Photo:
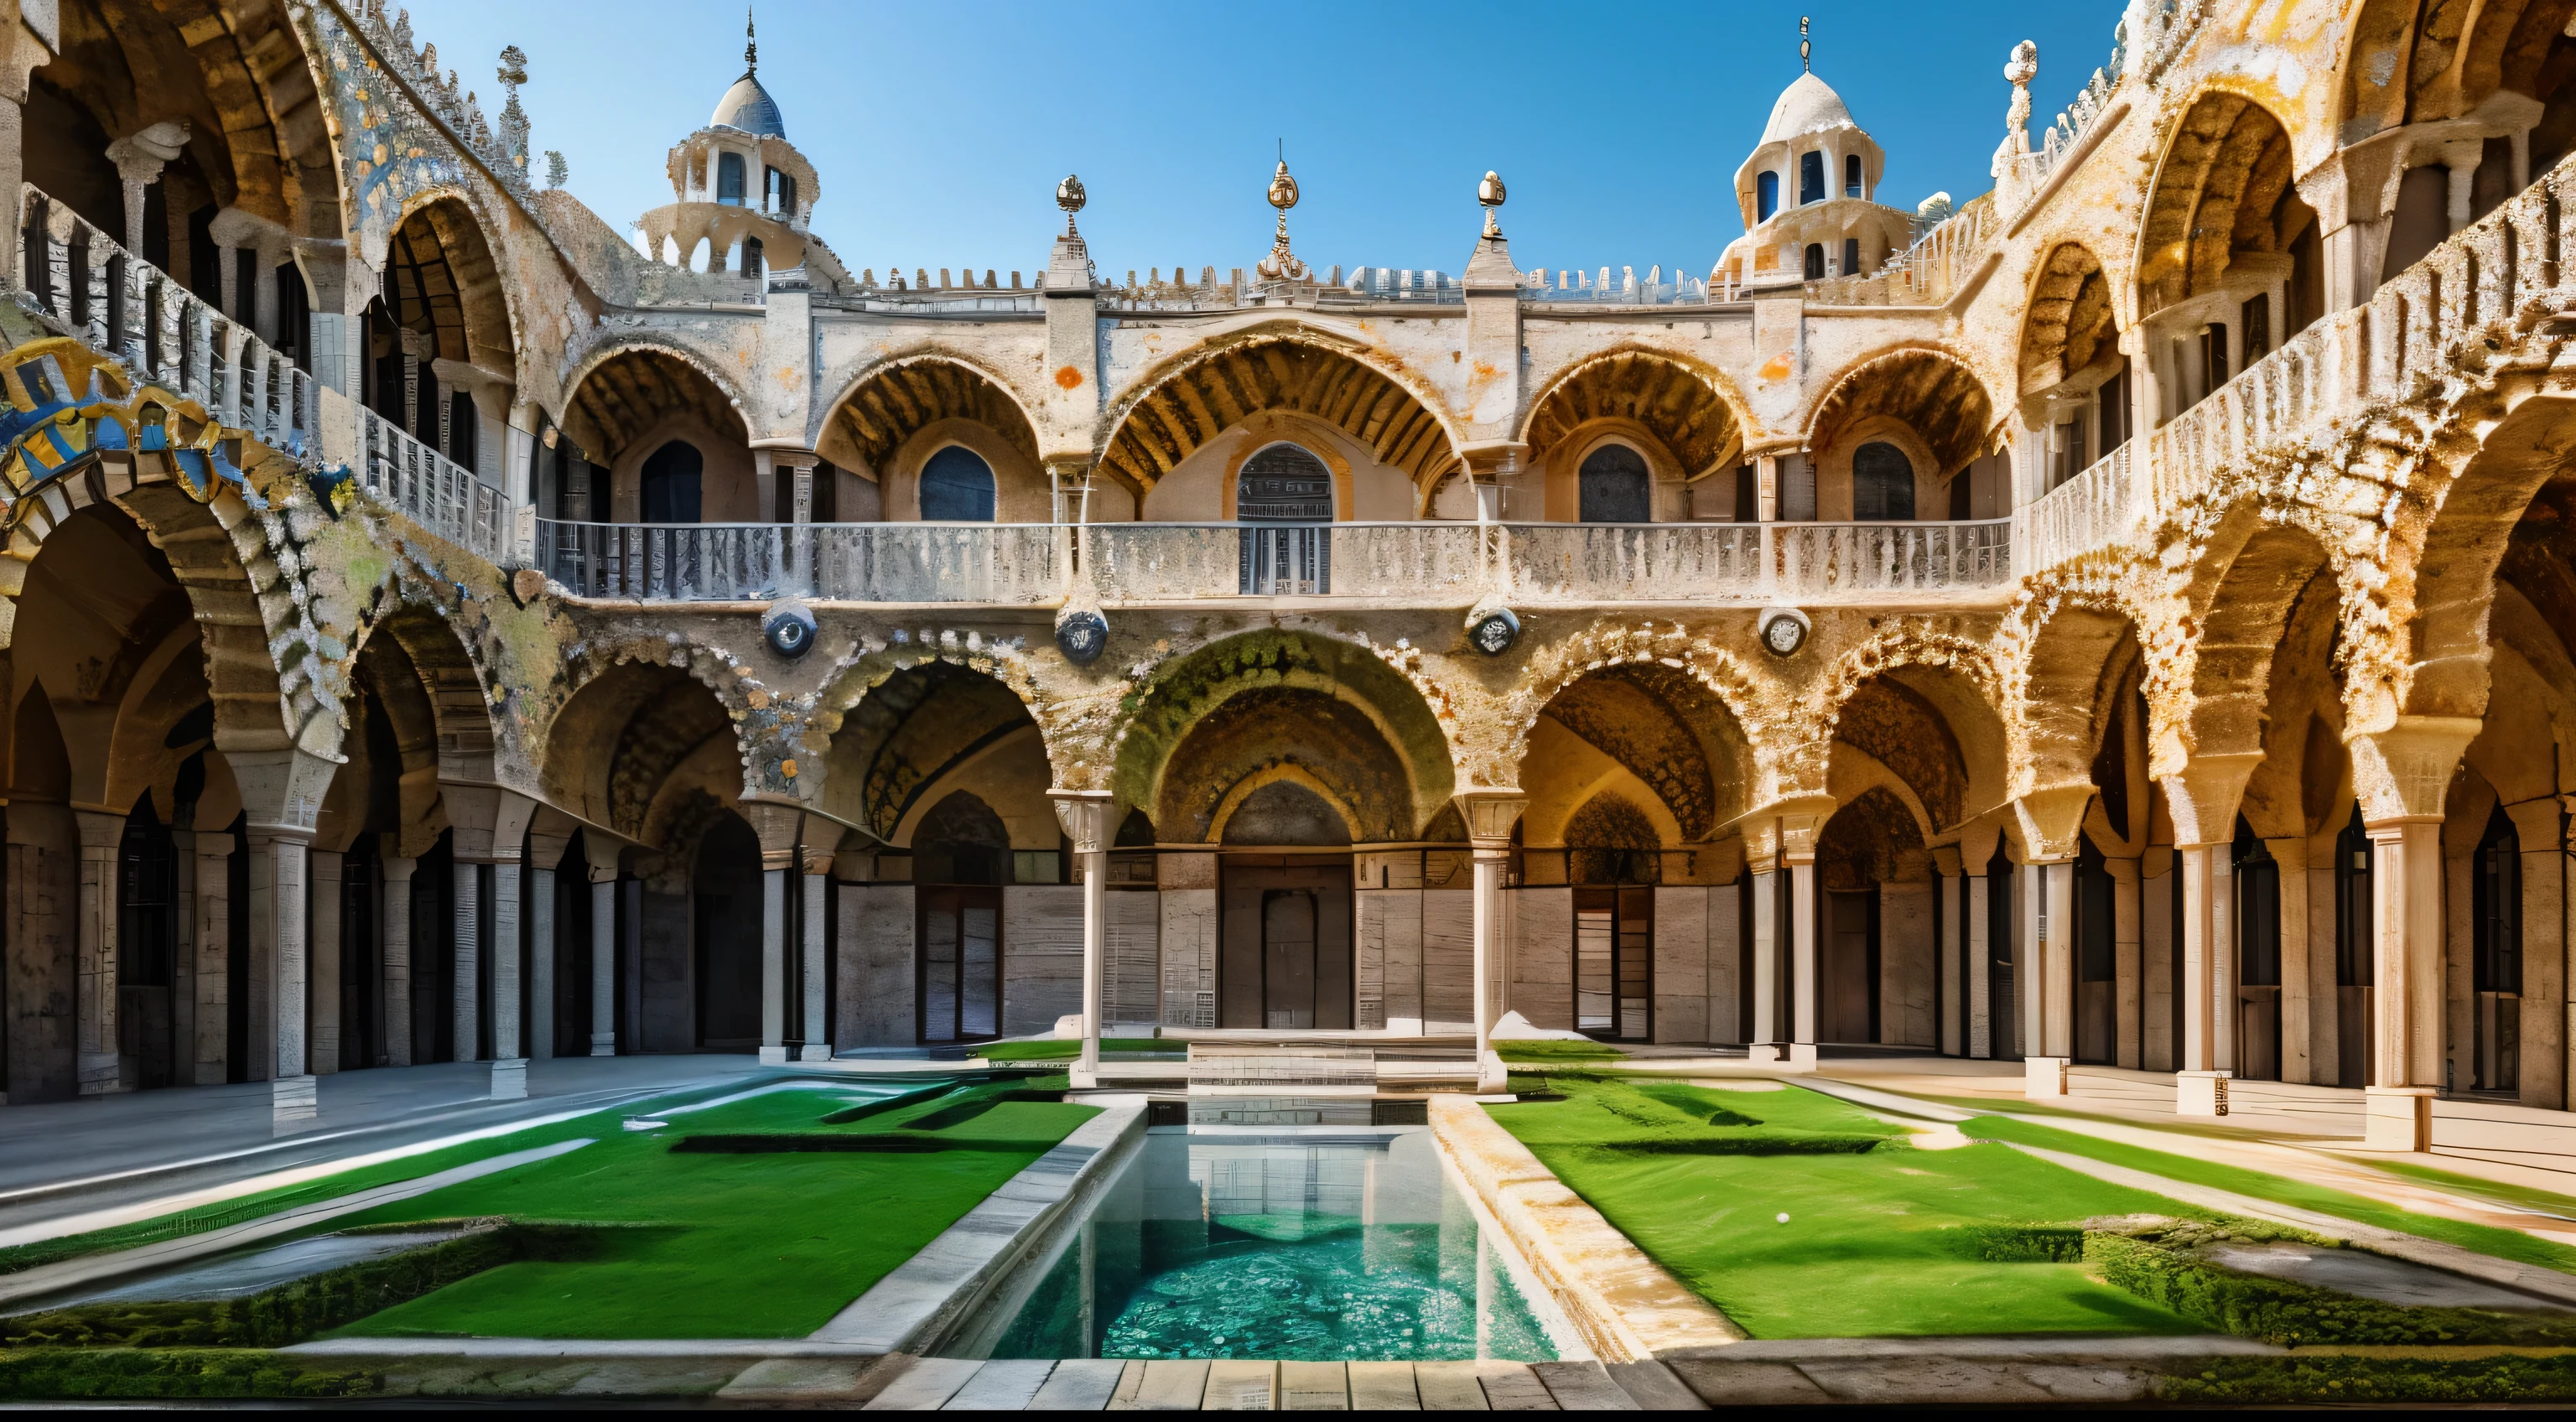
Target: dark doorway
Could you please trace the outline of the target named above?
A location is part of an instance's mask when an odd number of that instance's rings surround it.
[[[1989,953],[1986,967],[1989,983],[1989,1041],[1993,1059],[2017,1059],[2023,1054],[2019,1040],[2014,949],[2013,864],[2000,844],[1987,865],[1988,892],[1987,921]]]
[[[1647,886],[1578,887],[1573,890],[1576,943],[1576,1029],[1599,1039],[1645,1041],[1652,1038],[1653,890]]]
[[[684,441],[673,440],[664,444],[645,460],[640,475],[641,521],[648,524],[697,523],[701,518],[703,456],[696,447]]]
[[[2522,984],[2522,951],[2519,835],[2511,819],[2500,806],[2494,810],[2477,847],[2472,867],[2473,1027],[2474,1090],[2512,1093],[2518,1089],[2520,995]]]
[[[410,1007],[413,1019],[414,1062],[454,1061],[456,1047],[452,990],[454,943],[452,835],[443,832],[428,852],[418,857],[410,884],[412,959]]]
[[[575,832],[554,876],[557,954],[554,1004],[556,1056],[588,1056],[591,1051],[597,976],[611,967],[594,954],[593,892],[588,873],[588,847],[582,832]]]
[[[1853,518],[1857,521],[1911,521],[1914,517],[1914,470],[1907,456],[1895,446],[1880,440],[1862,445],[1854,454],[1852,466],[1853,492]]]
[[[1651,476],[1646,462],[1637,451],[1623,444],[1606,444],[1593,451],[1583,460],[1578,473],[1578,517],[1583,523],[1643,524],[1651,522]]]
[[[141,1090],[168,1087],[177,1080],[173,997],[176,978],[176,854],[173,838],[155,813],[148,792],[139,798],[127,819],[120,847],[117,887],[118,939],[118,1052],[133,1085]]]
[[[2117,985],[2115,931],[2115,883],[2098,848],[2087,835],[2081,841],[2073,869],[2075,1027],[2074,1058],[2080,1062],[2112,1065],[2117,1057]]]
[[[2234,885],[2237,914],[2237,975],[2235,1076],[2241,1079],[2280,1080],[2281,1074],[2280,876],[2278,862],[2241,817],[2234,846]]]
[[[1874,888],[1861,891],[1828,891],[1823,895],[1825,912],[1815,988],[1818,1006],[1817,1041],[1846,1043],[1875,1043],[1879,1037],[1880,975],[1880,896]]]
[[[950,445],[937,451],[924,465],[918,484],[920,517],[923,521],[992,522],[996,516],[996,481],[991,467],[980,455],[961,445]]]
[[[747,823],[730,813],[717,816],[700,840],[692,879],[698,1045],[709,1050],[754,1051],[761,1045],[762,1005],[763,874],[759,841]]]
[[[229,842],[226,864],[227,884],[226,997],[227,1081],[237,1083],[252,1080],[249,1052],[251,1044],[249,988],[251,979],[250,966],[249,898],[250,870],[246,836],[246,818],[239,815],[225,833]]]
[[[997,813],[976,795],[958,790],[934,805],[915,828],[913,857],[917,912],[917,1005],[920,1041],[932,1043],[990,1039],[1001,1032],[1003,987],[1002,886],[1008,882],[1011,857],[1007,829]]]
[[[376,836],[360,833],[342,859],[341,899],[337,905],[317,906],[320,911],[336,911],[340,916],[340,1022],[338,1064],[342,1071],[372,1066],[382,1061],[383,1025],[382,993],[380,989],[377,911],[380,871]]]
[[[2351,1089],[2368,1085],[2368,1052],[2374,1007],[2375,939],[2373,888],[2373,849],[2358,803],[2337,839],[2335,877],[2337,1017],[2337,1084]]]
[[[1222,866],[1222,948],[1219,979],[1220,1027],[1349,1030],[1354,1022],[1352,955],[1352,870],[1349,860],[1279,855],[1227,855]]]

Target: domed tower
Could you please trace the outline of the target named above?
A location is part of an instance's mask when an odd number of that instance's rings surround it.
[[[723,94],[706,125],[669,151],[668,170],[676,201],[647,213],[637,222],[646,256],[694,270],[763,280],[770,271],[805,270],[810,284],[831,289],[846,282],[846,269],[809,231],[810,214],[820,192],[814,168],[786,138],[781,108],[757,77],[756,35],[747,16],[745,71]]]
[[[1759,145],[1739,169],[1735,183],[1747,234],[1730,245],[1719,263],[1743,284],[1759,287],[1873,272],[1912,242],[1913,215],[1873,201],[1884,167],[1884,150],[1856,123],[1836,90],[1810,71],[1802,73],[1778,98]]]

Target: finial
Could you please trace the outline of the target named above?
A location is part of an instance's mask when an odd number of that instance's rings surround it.
[[[1486,210],[1483,236],[1499,240],[1500,235],[1496,211],[1506,200],[1506,187],[1496,171],[1489,170],[1480,182],[1478,188],[1478,201]]]
[[[1267,200],[1277,210],[1278,216],[1273,250],[1257,266],[1256,271],[1267,280],[1302,282],[1310,278],[1310,270],[1291,250],[1287,226],[1287,212],[1299,201],[1299,189],[1284,160],[1284,139],[1281,144],[1281,155],[1267,192]]]
[[[1803,71],[1812,72],[1811,56],[1812,49],[1809,37],[1810,27],[1810,17],[1802,15],[1800,21],[1800,49]]]
[[[1077,236],[1074,215],[1087,204],[1087,193],[1077,175],[1068,174],[1056,191],[1055,200],[1060,209],[1066,213],[1068,221],[1066,235],[1070,237]]]
[[[527,83],[526,54],[515,45],[510,45],[501,52],[497,76],[502,84],[514,93],[517,87]]]
[[[746,65],[746,77],[756,73],[757,54],[756,33],[752,8],[748,3],[746,9],[746,47],[744,54]]]

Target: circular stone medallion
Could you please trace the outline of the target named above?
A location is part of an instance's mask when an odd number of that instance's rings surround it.
[[[1795,655],[1803,646],[1811,630],[1805,616],[1793,609],[1773,609],[1763,614],[1759,630],[1762,645],[1774,655],[1785,658]]]
[[[1469,642],[1486,655],[1499,655],[1512,648],[1520,632],[1518,617],[1509,608],[1499,608],[1472,625],[1468,631]]]
[[[1055,632],[1055,639],[1060,650],[1068,659],[1078,664],[1089,664],[1105,651],[1108,630],[1105,619],[1098,611],[1079,610],[1069,613],[1059,620]]]
[[[773,606],[765,616],[762,629],[764,638],[773,651],[785,658],[799,658],[812,648],[819,627],[811,610],[798,602],[783,602]]]

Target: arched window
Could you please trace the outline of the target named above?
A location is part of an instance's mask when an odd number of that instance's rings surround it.
[[[972,450],[952,444],[936,452],[923,467],[919,482],[920,518],[925,521],[993,522],[996,514],[996,484],[990,465]]]
[[[1861,252],[1859,239],[1855,238],[1846,238],[1843,245],[1841,269],[1844,275],[1855,275],[1861,271]]]
[[[1849,153],[1844,159],[1844,196],[1848,198],[1858,198],[1863,196],[1863,165],[1861,155]]]
[[[758,238],[748,237],[742,242],[741,255],[741,274],[746,277],[755,278],[762,277],[764,270],[764,251],[762,242]]]
[[[640,474],[642,521],[649,524],[699,522],[701,517],[701,479],[704,459],[699,449],[684,441],[672,440],[646,458]]]
[[[1856,451],[1852,462],[1854,521],[1894,521],[1914,519],[1914,472],[1906,455],[1890,442],[1874,441]]]
[[[766,190],[766,206],[769,211],[783,215],[792,216],[796,209],[796,181],[792,175],[775,168],[767,168],[765,172]]]
[[[1585,523],[1651,523],[1651,476],[1643,458],[1636,450],[1621,444],[1604,444],[1585,458],[1579,472],[1579,519]]]
[[[740,155],[727,152],[718,155],[717,170],[717,202],[731,205],[743,205],[745,200],[746,175],[744,161]]]
[[[1801,205],[1822,201],[1827,197],[1826,158],[1822,152],[1809,152],[1800,157],[1800,201]]]
[[[1803,261],[1804,277],[1809,280],[1821,280],[1825,275],[1825,250],[1821,243],[1809,243],[1805,248]]]
[[[1778,210],[1780,179],[1778,172],[1764,171],[1757,176],[1757,222],[1768,220]]]
[[[1317,455],[1295,444],[1277,443],[1258,450],[1240,467],[1236,489],[1236,518],[1242,524],[1271,526],[1245,529],[1239,536],[1240,591],[1246,595],[1316,595],[1329,591],[1330,538],[1315,526],[1333,522],[1335,511],[1331,471]]]

